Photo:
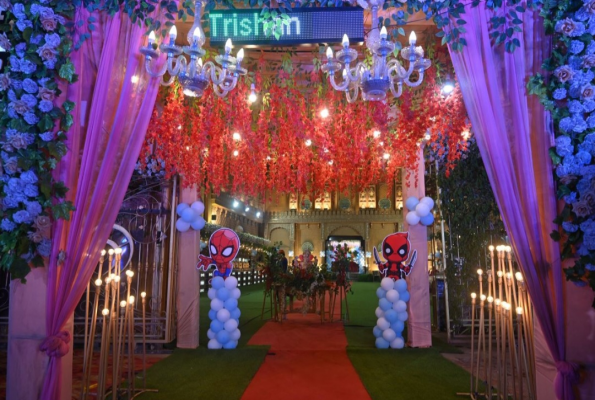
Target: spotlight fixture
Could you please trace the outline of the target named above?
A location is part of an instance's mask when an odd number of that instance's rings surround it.
[[[233,207],[235,208],[239,206],[239,202],[236,200],[234,200],[233,203]]]
[[[256,213],[256,217],[259,218],[260,218],[261,214],[261,212],[259,211]]]

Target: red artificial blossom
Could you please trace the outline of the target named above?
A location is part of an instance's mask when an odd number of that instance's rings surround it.
[[[163,111],[155,110],[147,137],[144,155],[164,161],[166,178],[180,173],[184,185],[204,186],[217,194],[221,191],[253,197],[263,197],[267,194],[308,193],[317,198],[326,191],[357,192],[370,185],[386,182],[391,190],[397,173],[403,168],[415,170],[420,142],[429,132],[433,152],[451,167],[467,146],[461,134],[470,129],[459,87],[447,99],[442,96],[434,68],[427,70],[423,84],[415,90],[406,90],[395,106],[385,102],[366,102],[359,100],[352,104],[346,102],[344,94],[328,88],[319,72],[311,72],[309,89],[298,88],[290,75],[284,71],[279,71],[280,79],[269,83],[260,108],[248,104],[249,84],[242,80],[225,99],[218,98],[210,89],[199,99],[185,98],[180,87],[175,87],[163,94]],[[258,87],[263,87],[264,60],[260,59],[255,78]],[[328,118],[321,118],[321,112],[325,107],[329,112]],[[234,141],[234,133],[238,133],[242,139]],[[373,131],[380,131],[376,138]]]

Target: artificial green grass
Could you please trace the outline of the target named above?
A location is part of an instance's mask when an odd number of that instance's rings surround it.
[[[409,349],[393,350],[389,349],[381,350],[375,348],[375,340],[372,330],[376,322],[375,310],[378,305],[376,294],[379,283],[355,282],[353,286],[354,294],[348,297],[350,316],[350,321],[345,324],[345,331],[348,342],[347,354],[372,399],[376,400],[457,399],[456,393],[468,391],[469,374],[461,368],[441,356],[440,352],[454,352],[458,349],[433,336],[433,349]]]
[[[203,347],[194,350],[176,349],[172,355],[149,368],[147,372],[147,388],[158,389],[158,393],[151,393],[143,394],[140,398],[147,400],[178,399],[191,400],[200,399],[210,400],[217,399],[239,399],[263,362],[268,350],[268,346],[251,346],[247,347],[241,347],[234,350],[209,350]]]

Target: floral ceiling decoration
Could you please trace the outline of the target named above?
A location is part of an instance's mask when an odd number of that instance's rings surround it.
[[[446,164],[452,165],[466,147],[465,132],[469,131],[465,110],[458,86],[448,98],[441,94],[438,73],[445,73],[447,56],[443,53],[435,56],[443,67],[427,71],[425,84],[415,90],[406,90],[403,96],[394,103],[372,102],[349,104],[341,92],[337,92],[324,82],[319,63],[310,71],[294,70],[288,56],[280,69],[272,72],[262,58],[257,63],[254,81],[261,90],[262,101],[252,104],[247,101],[251,82],[245,80],[224,100],[210,93],[199,102],[184,97],[179,88],[163,92],[163,110],[155,110],[147,136],[145,150],[141,157],[156,172],[165,173],[166,177],[180,173],[185,185],[203,185],[216,193],[223,191],[264,198],[265,193],[290,193],[298,191],[318,196],[329,190],[358,191],[372,184],[385,182],[392,188],[395,175],[402,168],[415,168],[420,142],[427,141]]]
[[[565,0],[553,4],[546,3],[542,11],[548,33],[552,34],[554,44],[552,56],[543,63],[549,75],[533,77],[528,88],[540,97],[542,102],[552,115],[554,123],[555,145],[549,150],[554,164],[558,198],[563,201],[563,209],[555,222],[560,226],[559,231],[554,231],[551,235],[554,240],[561,242],[563,259],[567,260],[566,277],[579,286],[589,285],[595,291],[595,99],[595,43],[592,38],[595,33],[595,1]]]

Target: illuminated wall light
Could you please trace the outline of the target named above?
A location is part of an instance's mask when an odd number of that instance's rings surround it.
[[[133,75],[131,78],[131,82],[134,84],[138,83],[139,81],[139,77],[137,75]]]
[[[320,111],[320,116],[325,119],[329,117],[330,114],[328,109],[326,108],[325,108]]]
[[[251,92],[249,96],[248,97],[248,102],[252,104],[253,103],[257,100],[257,96],[255,90],[255,85],[253,84],[251,84]]]
[[[380,136],[381,132],[378,130],[374,130],[373,132],[373,136],[374,138],[378,138]]]
[[[245,210],[245,212],[248,212],[250,209],[250,207],[246,207]]]
[[[388,160],[390,158],[390,154],[388,153],[384,153],[383,158],[384,160]]]
[[[260,210],[259,212],[256,213],[256,217],[259,218],[260,218],[261,214]]]
[[[308,138],[305,142],[306,147],[307,146],[311,146],[312,145],[312,141],[309,139]]]
[[[240,133],[236,132],[234,133],[233,133],[232,137],[234,141],[239,141],[241,140],[241,136]]]
[[[179,130],[183,129],[182,128],[182,125],[180,125],[176,128]]]
[[[235,157],[237,157],[239,155],[239,151],[238,150],[234,150],[233,155]]]

